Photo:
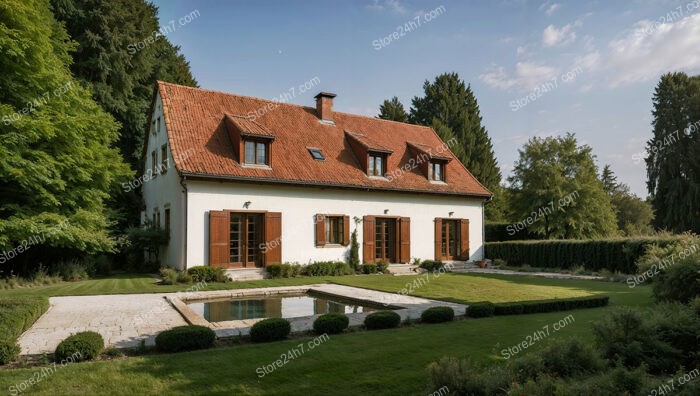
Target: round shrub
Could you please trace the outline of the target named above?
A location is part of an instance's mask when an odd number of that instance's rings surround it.
[[[9,363],[16,359],[20,353],[20,349],[16,342],[9,340],[0,340],[0,365],[4,365]]]
[[[163,332],[157,335],[155,341],[157,349],[164,352],[174,352],[204,349],[212,347],[216,338],[215,332],[211,329],[207,327],[194,325],[180,326]]]
[[[421,321],[425,323],[437,323],[448,322],[453,320],[455,315],[454,310],[450,307],[440,306],[429,308],[422,312],[421,317]]]
[[[340,333],[349,326],[349,318],[345,314],[337,313],[328,313],[320,316],[314,321],[313,326],[315,333],[320,335],[325,333],[328,334],[336,334]]]
[[[467,316],[475,318],[484,317],[489,317],[494,315],[495,311],[495,304],[488,302],[480,302],[482,303],[477,303],[469,305],[467,311]]]
[[[55,351],[55,361],[60,362],[64,361],[73,362],[92,360],[98,356],[104,348],[104,340],[100,334],[92,331],[85,331],[70,336],[61,342],[57,347]]]
[[[370,314],[365,317],[364,323],[365,327],[369,330],[385,329],[398,327],[401,320],[400,315],[393,311],[386,311],[378,311]]]
[[[282,318],[269,318],[258,322],[253,325],[250,331],[250,337],[253,342],[265,342],[285,339],[291,331],[291,327],[290,322]]]

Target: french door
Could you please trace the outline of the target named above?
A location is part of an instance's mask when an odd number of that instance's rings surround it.
[[[461,243],[460,232],[460,220],[442,220],[442,240],[441,242],[442,256],[446,260],[460,260],[460,247]]]
[[[378,261],[386,261],[390,263],[396,262],[396,218],[376,218],[375,229],[375,259]]]
[[[230,215],[230,231],[229,262],[236,266],[247,267],[263,267],[263,257],[260,245],[263,240],[263,214],[257,213],[238,213],[232,212]]]

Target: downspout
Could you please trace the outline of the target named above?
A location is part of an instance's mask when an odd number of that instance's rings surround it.
[[[494,195],[490,196],[488,200],[484,201],[482,204],[482,243],[483,255],[482,259],[486,259],[485,250],[486,239],[485,230],[485,205],[493,200],[493,196]]]
[[[184,249],[184,268],[181,270],[185,270],[188,268],[187,263],[187,248],[188,234],[187,229],[188,231],[188,215],[187,217],[188,209],[188,192],[187,187],[185,183],[187,177],[181,175],[180,179],[180,183],[183,189],[184,199],[184,245],[183,243]]]

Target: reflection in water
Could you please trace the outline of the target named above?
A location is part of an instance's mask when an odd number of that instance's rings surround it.
[[[291,295],[276,297],[268,297],[252,299],[198,302],[188,304],[189,307],[211,322],[274,317],[290,318],[310,316],[332,312],[345,313],[365,313],[375,311],[379,308],[367,304],[324,295],[304,294],[306,295]]]

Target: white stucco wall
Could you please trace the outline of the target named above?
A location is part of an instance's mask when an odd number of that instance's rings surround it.
[[[155,102],[152,120],[156,122],[156,127],[151,126],[148,139],[145,162],[147,168],[143,175],[139,175],[137,179],[131,182],[135,186],[141,183],[145,209],[141,215],[148,219],[153,219],[153,213],[160,212],[161,226],[164,227],[165,209],[170,207],[170,243],[161,250],[161,263],[177,269],[184,269],[186,248],[185,241],[185,232],[186,228],[185,219],[185,195],[184,190],[180,183],[180,177],[175,168],[175,163],[168,142],[161,99],[158,94]],[[155,149],[158,163],[162,164],[161,148],[164,144],[168,145],[167,150],[168,159],[165,173],[153,176],[151,154]],[[157,121],[160,116],[160,129]],[[132,188],[128,184],[125,188]]]
[[[357,225],[352,220],[354,216],[361,218],[366,215],[382,216],[388,208],[387,216],[402,216],[411,218],[411,256],[423,259],[434,259],[434,218],[439,217],[447,218],[452,211],[454,218],[465,218],[470,220],[470,248],[471,260],[483,259],[483,208],[481,200],[446,196],[381,192],[370,192],[302,187],[257,185],[234,182],[219,182],[187,181],[187,267],[208,264],[209,210],[243,210],[245,201],[250,201],[249,210],[282,212],[282,261],[305,264],[316,261],[345,260],[349,247],[315,247],[314,228],[314,216],[319,213],[347,214],[351,218],[350,233],[357,227],[358,239],[362,250],[363,231],[362,224]]]

